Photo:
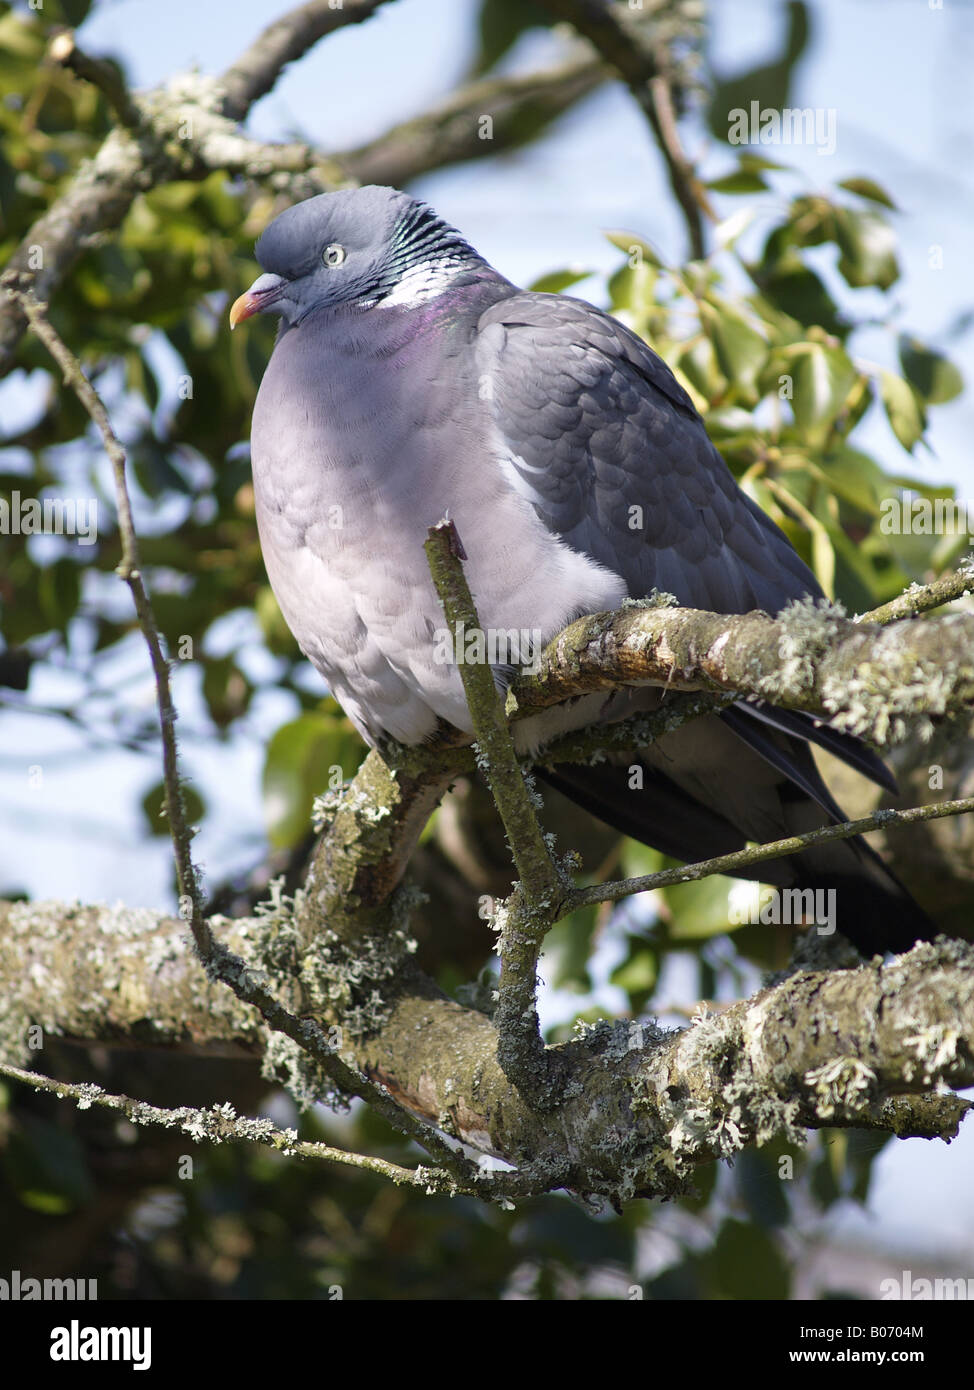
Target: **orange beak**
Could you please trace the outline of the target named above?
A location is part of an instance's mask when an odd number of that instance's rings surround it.
[[[250,288],[235,300],[230,308],[229,319],[231,329],[235,328],[237,324],[259,312],[281,297],[289,283],[281,276],[265,273],[258,277]]]

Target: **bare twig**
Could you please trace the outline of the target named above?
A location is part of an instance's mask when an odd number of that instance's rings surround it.
[[[735,875],[739,870],[768,860],[795,854],[809,847],[835,840],[845,839],[874,830],[974,812],[974,797],[917,807],[906,810],[880,809],[863,818],[824,827],[801,835],[789,837],[683,866],[629,879],[592,885],[574,890],[568,895],[563,908],[565,914],[579,907],[605,901],[616,901],[634,894],[705,878],[717,874]]]
[[[522,774],[491,669],[486,662],[460,661],[457,665],[467,699],[482,764],[506,829],[526,898],[531,908],[551,909],[565,888],[543,835]],[[462,547],[453,522],[442,521],[429,530],[425,547],[433,580],[451,633],[477,632],[482,630],[462,565]]]
[[[16,275],[6,272],[0,281],[9,296],[19,304],[34,332],[61,368],[64,382],[73,391],[101,435],[113,470],[122,556],[116,571],[129,588],[149,654],[156,685],[162,747],[166,810],[174,850],[181,914],[188,921],[203,962],[211,960],[216,947],[203,914],[198,874],[191,857],[191,836],[181,789],[175,729],[176,713],[172,700],[168,661],[163,652],[159,631],[141,573],[139,551],[127,488],[125,452],[115,433],[102,400],[81,369],[79,361],[61,339],[46,316],[47,305],[39,302],[31,289],[20,289]]]
[[[546,8],[573,25],[618,72],[645,114],[664,161],[671,186],[683,213],[689,237],[691,257],[700,260],[706,253],[703,218],[716,220],[706,192],[683,148],[680,139],[673,99],[673,83],[665,45],[652,37],[648,30],[658,22],[654,17],[649,23],[625,21],[606,0],[541,0]]]

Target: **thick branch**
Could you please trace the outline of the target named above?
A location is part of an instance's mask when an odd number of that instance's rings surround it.
[[[974,700],[974,614],[960,613],[879,627],[846,619],[838,609],[793,603],[774,619],[761,612],[727,616],[689,609],[629,606],[618,612],[580,618],[552,640],[543,654],[538,674],[516,679],[508,698],[508,712],[523,716],[583,693],[648,683],[678,690],[704,690],[756,697],[782,707],[808,711],[878,745],[902,741],[912,724],[929,728],[931,718],[968,712]]]
[[[330,159],[350,178],[359,183],[376,183],[401,187],[426,172],[461,161],[489,157],[519,144],[606,81],[607,69],[596,57],[582,56],[555,67],[524,75],[491,77],[462,86],[441,103],[415,117],[394,126],[364,146],[330,155]]]
[[[888,965],[790,975],[754,997],[675,1034],[630,1021],[599,1025],[580,1039],[551,1049],[566,1081],[555,1116],[536,1114],[506,1078],[496,1058],[497,1032],[486,1015],[421,991],[401,992],[382,1024],[366,1037],[346,1035],[342,1044],[350,1062],[383,1082],[404,1105],[469,1144],[530,1168],[531,1184],[625,1197],[680,1191],[696,1165],[804,1127],[856,1124],[951,1137],[966,1105],[935,1090],[940,1082],[957,1089],[974,1084],[974,946],[942,941],[922,945]],[[176,922],[144,911],[17,903],[0,905],[0,995],[5,1001],[0,1057],[16,1067],[30,1059],[30,1024],[92,1042],[258,1053],[267,1034],[257,1014],[208,982],[198,963],[182,949]],[[265,968],[267,941],[279,940],[287,924],[256,921],[212,924],[255,972]]]

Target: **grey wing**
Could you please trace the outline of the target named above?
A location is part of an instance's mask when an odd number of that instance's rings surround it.
[[[716,612],[779,611],[789,600],[822,591],[781,530],[741,491],[706,433],[703,421],[664,361],[635,335],[594,307],[568,297],[523,293],[501,301],[481,316],[478,339],[483,389],[504,447],[503,463],[514,486],[528,499],[543,522],[570,545],[623,576],[633,598],[656,588],[673,593],[682,604]]]
[[[681,604],[715,612],[779,611],[791,600],[823,592],[784,534],[739,487],[707,434],[701,417],[665,362],[644,342],[612,318],[579,299],[525,292],[498,302],[479,319],[477,341],[482,390],[502,444],[502,463],[513,486],[529,500],[544,524],[568,544],[621,576],[633,598],[657,589],[673,593]],[[765,705],[740,705],[727,717],[738,735],[765,758],[769,742],[759,734],[759,721],[819,744],[887,787],[895,786],[885,765],[856,740],[797,712],[779,711]],[[822,786],[815,798],[825,805]]]

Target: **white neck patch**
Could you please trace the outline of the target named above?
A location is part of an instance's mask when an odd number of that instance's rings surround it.
[[[417,307],[436,297],[447,289],[463,265],[463,261],[457,257],[446,256],[413,266],[405,272],[393,291],[377,303],[377,307]]]

